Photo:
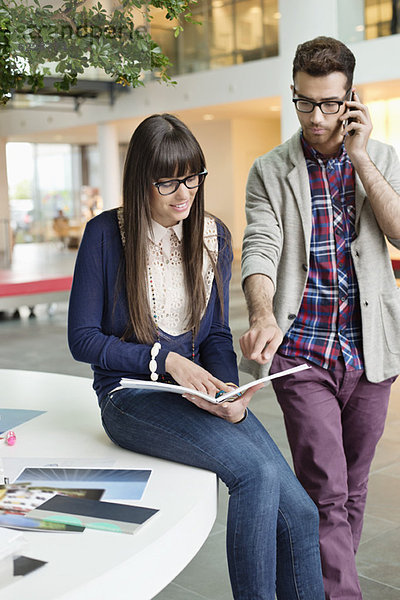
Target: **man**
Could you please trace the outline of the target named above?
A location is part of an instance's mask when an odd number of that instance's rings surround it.
[[[246,207],[248,223],[244,238],[242,263],[243,285],[248,306],[250,327],[240,340],[243,355],[242,368],[259,376],[285,369],[305,362],[313,368],[274,381],[274,389],[282,409],[296,473],[300,481],[318,506],[320,514],[320,543],[326,598],[345,600],[362,598],[355,565],[355,557],[361,534],[369,470],[377,443],[383,431],[391,385],[400,370],[400,299],[384,236],[400,248],[400,164],[392,147],[369,139],[372,127],[367,107],[362,104],[353,84],[354,56],[344,44],[331,38],[320,37],[298,46],[294,61],[292,95],[301,130],[283,144],[256,160],[249,174]]]

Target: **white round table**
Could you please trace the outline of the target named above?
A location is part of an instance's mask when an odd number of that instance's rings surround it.
[[[190,561],[205,541],[214,523],[217,509],[217,477],[210,472],[126,451],[112,444],[102,429],[99,410],[90,379],[49,373],[12,370],[0,370],[1,408],[33,409],[47,411],[39,416],[16,427],[17,444],[8,447],[4,442],[0,447],[6,476],[12,481],[18,474],[18,463],[27,466],[39,466],[60,460],[69,461],[71,466],[151,469],[152,473],[140,501],[134,500],[132,504],[160,509],[158,513],[132,534],[114,533],[87,529],[82,533],[23,532],[27,543],[24,555],[48,562],[43,567],[17,580],[1,590],[8,600],[111,600],[144,600],[151,599],[169,583]]]

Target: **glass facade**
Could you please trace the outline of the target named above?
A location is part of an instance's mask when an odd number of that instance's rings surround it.
[[[60,210],[65,217],[72,220],[80,216],[79,181],[80,156],[78,147],[65,144],[33,144],[16,142],[7,144],[7,165],[9,188],[11,226],[15,242],[38,242],[45,241],[53,237],[52,224],[54,218]],[[24,168],[19,168],[22,161]]]
[[[353,0],[350,2],[347,0],[338,0],[339,32],[340,38],[346,43],[368,40],[376,38],[400,33],[400,0]]]
[[[279,23],[278,0],[200,0],[192,9],[193,19],[202,25],[186,23],[183,32],[175,39],[171,34],[171,26],[165,19],[162,10],[152,12],[151,35],[174,64],[169,73],[173,75],[217,68],[278,55],[278,29]]]
[[[365,39],[370,39],[395,34],[400,32],[400,2],[397,0],[365,0]]]
[[[10,142],[6,145],[10,217],[5,226],[10,229],[14,243],[47,242],[60,237],[54,221],[60,219],[68,223],[69,238],[80,236],[85,222],[102,210],[103,203],[99,188],[101,178],[99,149],[97,145],[83,145]],[[127,144],[119,144],[120,177],[122,182],[123,166],[127,150]],[[4,226],[0,220],[0,242],[4,234],[2,230]]]

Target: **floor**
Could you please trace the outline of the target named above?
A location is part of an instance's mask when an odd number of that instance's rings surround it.
[[[363,537],[358,554],[358,566],[364,600],[400,600],[400,379],[393,388],[385,433],[378,447],[372,468]],[[0,368],[35,370],[63,373],[87,377],[91,376],[90,368],[84,364],[76,363],[69,354],[66,343],[67,304],[59,304],[55,310],[48,312],[46,306],[37,306],[35,318],[29,318],[29,309],[21,308],[21,317],[18,321],[5,314],[0,321]],[[228,495],[221,484],[218,516],[209,538],[195,558],[171,584],[156,596],[156,600],[232,600],[225,556],[225,524]],[[14,268],[16,272],[42,273],[43,270],[65,276],[71,272],[75,256],[74,252],[54,245],[38,247],[30,243],[24,248],[16,246]],[[281,413],[271,389],[267,388],[258,393],[252,401],[252,408],[267,428],[285,456],[290,462],[290,456]],[[231,325],[237,349],[238,338],[247,326],[246,311],[239,281],[239,267],[235,264],[231,289]],[[246,376],[242,376],[242,382],[246,382]]]

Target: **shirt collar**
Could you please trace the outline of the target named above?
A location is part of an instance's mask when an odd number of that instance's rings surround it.
[[[315,162],[319,162],[323,161],[325,163],[332,159],[336,159],[339,163],[345,161],[347,157],[347,153],[343,141],[336,155],[328,157],[321,154],[308,143],[305,139],[302,132],[301,134],[301,142],[305,158],[313,160]]]
[[[163,226],[157,222],[152,219],[151,222],[152,228],[152,232],[150,229],[148,236],[153,243],[158,244],[169,232],[172,229],[180,242],[183,236],[183,223],[184,222],[180,221],[175,225],[169,228]]]

